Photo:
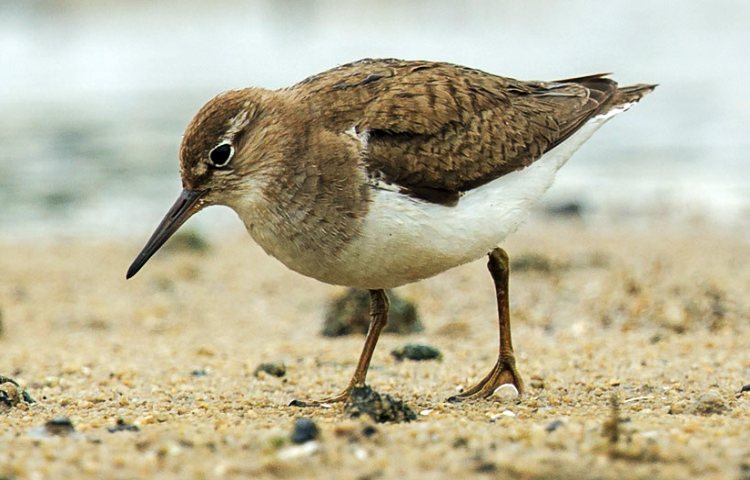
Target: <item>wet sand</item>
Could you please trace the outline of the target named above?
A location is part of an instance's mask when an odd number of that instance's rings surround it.
[[[355,364],[364,337],[325,338],[320,335],[326,304],[345,289],[324,285],[290,272],[240,235],[211,245],[206,252],[173,248],[156,256],[135,279],[125,282],[123,273],[145,239],[100,242],[81,238],[22,241],[0,238],[0,308],[3,328],[0,337],[0,375],[16,379],[38,403],[0,408],[0,478],[466,478],[750,478],[750,393],[736,393],[750,381],[750,327],[750,245],[728,232],[702,225],[590,228],[577,222],[532,222],[505,245],[512,259],[527,259],[511,275],[512,320],[518,367],[528,388],[520,403],[510,395],[460,405],[443,400],[482,377],[495,361],[497,332],[492,284],[482,260],[398,291],[417,304],[426,331],[406,336],[387,334],[380,341],[367,382],[374,388],[406,401],[419,416],[415,423],[375,424],[365,419],[349,419],[342,407],[301,409],[286,406],[292,398],[320,398],[344,386]],[[407,343],[423,342],[441,349],[442,361],[398,362],[388,352]],[[295,418],[311,417],[321,431],[319,440],[298,446],[288,441]],[[76,432],[53,436],[42,426],[58,415],[70,418]],[[286,376],[253,375],[260,362],[285,362]],[[119,419],[138,430],[109,432]]]

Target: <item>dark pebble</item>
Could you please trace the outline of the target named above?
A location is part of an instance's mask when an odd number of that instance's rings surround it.
[[[36,403],[35,399],[13,379],[9,377],[0,376],[0,406],[13,407],[22,401],[28,404]]]
[[[188,251],[201,253],[207,251],[209,248],[209,243],[203,236],[196,231],[187,229],[188,230],[180,230],[170,238],[162,248],[165,251]]]
[[[551,205],[545,208],[545,213],[551,216],[557,216],[573,218],[579,218],[584,210],[583,206],[580,202],[574,201],[567,202]]]
[[[563,426],[564,422],[561,420],[557,419],[550,422],[545,428],[545,432],[546,430],[549,434],[550,433],[556,430],[562,426]]]
[[[497,471],[497,465],[494,463],[485,461],[480,463],[475,467],[475,471],[479,473],[493,473]]]
[[[346,403],[345,410],[351,417],[357,418],[363,415],[368,415],[371,419],[377,423],[393,423],[408,422],[417,419],[416,413],[412,410],[402,401],[394,398],[387,394],[380,394],[372,389],[368,386],[354,387],[351,393],[350,398]]]
[[[417,361],[421,361],[437,359],[442,359],[442,354],[437,348],[423,344],[408,344],[396,349],[391,352],[391,355],[398,360],[401,361],[405,359]]]
[[[320,434],[319,428],[317,426],[311,419],[305,418],[300,418],[295,421],[291,437],[292,444],[302,444],[317,439]]]
[[[71,421],[68,417],[60,416],[46,422],[45,427],[47,434],[51,435],[66,436],[76,431]]]
[[[555,266],[551,260],[545,256],[537,253],[525,253],[512,257],[510,262],[511,264],[511,271],[520,272],[528,272],[533,271],[547,273],[552,272],[555,268]]]
[[[469,443],[468,439],[465,437],[460,436],[460,437],[455,438],[452,444],[453,449],[454,448],[463,448],[468,447]]]
[[[348,289],[345,293],[331,302],[327,309],[322,335],[329,337],[334,337],[352,334],[366,334],[370,323],[370,295],[366,290]],[[404,299],[389,289],[388,294],[390,302],[389,319],[384,331],[389,333],[406,334],[421,332],[424,328],[420,320],[415,304]]]
[[[107,428],[108,432],[113,433],[125,431],[136,432],[140,431],[138,426],[126,423],[122,418],[118,418],[116,422],[115,426]]]
[[[746,384],[748,385],[744,385],[740,390],[740,393],[750,392],[750,384]]]
[[[204,377],[208,375],[208,373],[206,369],[196,369],[191,372],[191,374],[192,376],[197,377]]]
[[[269,375],[277,377],[281,377],[285,376],[286,372],[286,368],[284,362],[270,362],[266,363],[262,363],[255,369],[254,374],[256,377],[261,371]]]
[[[371,425],[366,425],[362,430],[362,435],[367,438],[371,438],[373,436],[378,432],[377,428]]]

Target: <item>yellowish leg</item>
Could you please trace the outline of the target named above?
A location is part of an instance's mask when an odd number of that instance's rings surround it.
[[[448,399],[450,401],[460,401],[472,398],[485,398],[491,396],[498,387],[505,384],[513,384],[518,391],[519,395],[523,394],[524,388],[523,381],[516,368],[511,336],[508,290],[509,280],[509,261],[507,253],[502,248],[497,248],[489,254],[488,268],[495,284],[498,310],[499,334],[499,355],[496,363],[490,372],[474,386],[463,392]]]
[[[345,401],[349,399],[352,389],[359,386],[364,386],[369,366],[377,343],[380,335],[387,322],[388,317],[389,301],[387,296],[384,290],[370,290],[370,323],[364,346],[354,373],[347,387],[339,394],[326,398],[314,401],[307,401],[293,400],[289,405],[304,407]]]

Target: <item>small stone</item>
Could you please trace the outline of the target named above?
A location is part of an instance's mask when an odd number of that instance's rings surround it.
[[[195,370],[191,371],[191,375],[195,377],[204,377],[208,375],[208,373],[206,369],[202,368],[200,369],[193,369]]]
[[[368,415],[371,419],[377,423],[385,423],[390,422],[394,423],[407,422],[416,420],[417,416],[403,401],[394,398],[387,394],[380,394],[367,386],[353,388],[345,407],[346,412],[353,418],[357,418],[363,415]]]
[[[262,363],[255,369],[254,374],[257,378],[260,372],[276,377],[281,377],[285,376],[286,372],[286,368],[284,362],[269,362],[265,363]]]
[[[548,215],[553,216],[572,218],[581,218],[584,207],[580,201],[568,201],[547,206],[544,210]]]
[[[277,454],[277,458],[281,460],[291,460],[297,458],[310,456],[317,452],[320,448],[319,442],[313,441],[302,444],[289,446],[280,450]]]
[[[468,446],[469,442],[467,438],[462,436],[458,436],[460,437],[455,438],[452,444],[453,449],[454,448],[464,448]]]
[[[545,387],[545,383],[543,377],[536,375],[535,375],[530,378],[530,380],[529,384],[531,388],[540,389],[544,389]]]
[[[551,422],[545,426],[545,431],[549,433],[553,432],[565,424],[562,420],[556,419]]]
[[[442,354],[437,348],[424,344],[407,344],[402,347],[396,349],[391,352],[391,354],[396,360],[401,361],[405,359],[417,361],[421,361],[437,359],[442,359]]]
[[[362,432],[361,432],[364,437],[369,438],[373,437],[378,431],[376,427],[372,425],[366,425],[362,430]]]
[[[18,387],[14,383],[6,382],[0,386],[0,405],[2,405],[9,408],[14,407],[19,403],[21,399],[18,391]]]
[[[318,427],[311,419],[305,418],[296,419],[290,439],[295,444],[302,444],[316,439],[321,435]]]
[[[209,242],[197,231],[188,229],[186,230],[183,229],[174,234],[166,243],[162,248],[163,251],[173,251],[171,252],[184,251],[202,253],[209,249]]]
[[[110,434],[111,433],[126,431],[132,432],[136,432],[140,431],[139,427],[135,425],[126,423],[122,418],[118,418],[116,422],[115,426],[106,428]]]
[[[498,468],[496,464],[488,461],[481,461],[475,466],[474,471],[481,473],[492,473],[496,472]]]
[[[75,429],[71,421],[68,417],[62,416],[58,416],[46,422],[44,427],[47,434],[50,435],[64,436],[69,435],[75,432]]]
[[[215,350],[211,347],[206,345],[200,345],[196,351],[197,355],[202,356],[208,357],[212,357],[216,354]]]
[[[333,337],[352,334],[366,334],[370,323],[370,295],[366,290],[348,289],[344,294],[335,299],[329,304],[326,314],[322,335],[329,337]],[[420,320],[415,304],[402,298],[392,290],[388,290],[390,305],[388,322],[384,330],[386,333],[407,334],[421,332],[424,328]]]
[[[24,389],[14,380],[8,377],[0,376],[0,407],[12,408],[17,406],[22,402],[28,404],[32,404],[36,402],[25,389]]]
[[[518,255],[511,259],[511,271],[520,272],[530,272],[532,271],[546,273],[552,272],[555,268],[554,264],[550,259],[543,255],[538,253],[526,253]]]
[[[728,408],[724,400],[719,393],[713,390],[707,392],[700,395],[696,401],[688,408],[686,413],[698,415],[709,415],[726,413]]]
[[[492,394],[491,397],[498,400],[505,401],[510,401],[518,398],[519,394],[518,389],[512,384],[504,384],[496,388]]]

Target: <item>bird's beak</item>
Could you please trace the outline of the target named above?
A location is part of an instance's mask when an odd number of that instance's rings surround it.
[[[126,278],[128,279],[135,275],[142,267],[177,230],[182,224],[194,214],[203,208],[204,204],[201,200],[207,192],[205,191],[195,191],[185,189],[167,213],[150,238],[142,250],[135,259],[127,271]]]

